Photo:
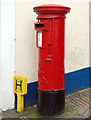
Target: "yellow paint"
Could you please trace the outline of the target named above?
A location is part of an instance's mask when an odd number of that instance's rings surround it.
[[[18,93],[17,96],[17,110],[18,112],[22,112],[24,109],[24,96]]]
[[[19,75],[15,75],[14,78],[14,93],[18,94],[17,95],[17,110],[18,112],[22,112],[24,109],[24,95],[27,94],[27,77],[25,76]]]

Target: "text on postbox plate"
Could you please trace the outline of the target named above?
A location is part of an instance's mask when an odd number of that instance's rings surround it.
[[[38,32],[38,47],[42,47],[42,32]]]

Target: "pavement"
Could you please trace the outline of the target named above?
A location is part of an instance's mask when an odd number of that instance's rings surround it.
[[[55,120],[52,118],[58,118],[58,120],[65,120],[63,119],[69,120],[71,117],[71,120],[90,120],[91,112],[91,99],[90,101],[91,95],[91,88],[88,88],[83,90],[77,91],[68,95],[66,95],[65,104],[65,111],[61,116],[60,114],[56,116],[50,117],[53,119],[51,120]],[[45,118],[46,117],[42,116],[38,113],[37,106],[38,105],[32,105],[34,106],[29,106],[25,108],[25,110],[21,113],[17,113],[16,109],[10,110],[3,112],[2,113],[3,118],[20,118],[20,120],[27,120],[31,118],[36,118],[36,120],[37,120],[37,117],[40,120],[41,118],[41,120]],[[45,119],[47,120],[47,118]]]
[[[72,105],[74,110],[76,111],[75,114],[74,114],[69,117],[76,118],[89,118],[91,115],[91,88],[86,88],[88,89],[84,89],[70,94],[66,96],[66,104],[71,105]]]
[[[2,112],[0,108],[0,120],[2,119]]]

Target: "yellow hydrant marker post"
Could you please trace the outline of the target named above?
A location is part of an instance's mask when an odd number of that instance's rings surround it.
[[[14,78],[14,93],[18,94],[17,95],[17,110],[18,112],[22,112],[24,109],[24,95],[27,94],[27,77],[25,76],[19,75],[15,75]]]

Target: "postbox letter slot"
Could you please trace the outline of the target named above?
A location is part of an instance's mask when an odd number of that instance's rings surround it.
[[[38,27],[36,28],[40,27],[44,27],[44,24],[35,24],[35,27]]]

